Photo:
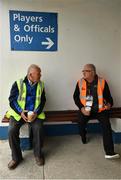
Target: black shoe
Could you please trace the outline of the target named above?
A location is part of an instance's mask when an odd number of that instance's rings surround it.
[[[87,142],[86,135],[82,135],[84,136],[81,136],[82,142],[84,144],[88,143]]]
[[[42,157],[35,157],[36,163],[38,166],[41,166],[45,164],[45,161],[44,156],[40,156]]]

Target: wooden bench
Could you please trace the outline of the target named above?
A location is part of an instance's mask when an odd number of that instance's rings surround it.
[[[67,129],[63,131],[65,132],[63,133],[68,134],[72,133],[70,127],[70,125],[71,125],[71,128],[74,123],[74,128],[73,132],[75,135],[75,132],[78,133],[77,130],[78,129],[75,123],[77,123],[79,119],[79,110],[65,110],[61,111],[46,111],[45,114],[46,114],[45,128],[49,128],[50,129],[46,129],[46,131],[47,135],[60,134],[58,135],[62,134],[62,126],[61,127],[61,131],[59,127],[59,126],[64,124],[64,125],[66,124],[67,125],[70,124],[68,129],[66,125],[66,128]],[[28,124],[26,122],[25,127],[22,127],[20,131],[20,138],[22,138],[21,144],[22,144],[21,146],[23,150],[26,149],[31,149],[32,140],[31,137],[31,133],[28,128]],[[113,118],[121,118],[121,107],[113,107],[110,111],[110,117]],[[3,120],[2,118],[2,123],[8,123],[9,121],[9,119],[4,116]],[[58,128],[56,125],[56,132],[55,129],[52,127],[54,126],[48,127],[50,126],[46,126],[48,124],[53,125],[54,124],[58,124]],[[27,142],[25,141],[24,143],[24,138],[22,137],[27,137],[28,141]],[[95,120],[91,120],[91,123],[95,123]],[[120,143],[116,139],[115,142]],[[115,123],[114,120],[113,122]],[[57,132],[58,130],[58,134]],[[48,133],[49,132],[51,133]]]
[[[46,117],[46,122],[69,122],[67,121],[74,123],[78,122],[79,116],[78,117],[79,111],[80,110],[65,110],[61,111],[45,111]],[[112,109],[111,107],[110,113],[110,117],[113,118],[121,118],[121,107],[113,107]],[[9,119],[4,116],[4,118],[2,120],[3,123],[8,123],[9,121]]]

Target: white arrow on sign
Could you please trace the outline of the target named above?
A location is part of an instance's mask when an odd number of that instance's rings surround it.
[[[51,39],[47,37],[46,39],[47,41],[46,42],[42,42],[42,45],[49,45],[45,48],[47,49],[50,49],[54,44],[54,43]]]

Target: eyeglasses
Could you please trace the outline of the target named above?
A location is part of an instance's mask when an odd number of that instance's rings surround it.
[[[94,70],[82,70],[83,74],[85,72],[92,72]]]

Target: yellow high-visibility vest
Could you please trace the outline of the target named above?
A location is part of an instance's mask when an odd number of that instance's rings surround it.
[[[17,81],[16,80],[19,92],[19,95],[17,101],[18,105],[24,110],[25,110],[26,96],[27,91],[25,81],[24,83],[23,79],[21,79]],[[41,97],[44,87],[44,82],[40,81],[42,82],[38,82],[36,92],[35,106],[34,109],[35,109],[40,105],[41,101]],[[17,113],[16,113],[11,107],[9,111],[8,110],[6,115],[10,117],[13,116],[15,120],[16,119],[18,122],[21,118],[21,116]],[[40,119],[45,119],[45,115],[44,112],[42,112],[36,117]]]

